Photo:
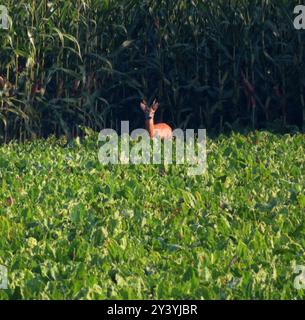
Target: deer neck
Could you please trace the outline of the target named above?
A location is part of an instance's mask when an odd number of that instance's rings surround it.
[[[148,132],[150,137],[152,138],[154,135],[154,121],[153,117],[151,117],[146,119],[145,120],[145,127]]]

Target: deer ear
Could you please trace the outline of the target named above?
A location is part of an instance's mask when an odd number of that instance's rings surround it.
[[[143,100],[140,104],[140,106],[143,112],[147,111],[146,110],[146,105],[144,101]]]
[[[155,99],[152,106],[152,108],[155,112],[158,108],[159,106],[159,104],[156,99]]]

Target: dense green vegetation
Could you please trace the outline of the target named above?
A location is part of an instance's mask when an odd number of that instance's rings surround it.
[[[191,0],[170,1],[136,0],[79,0],[73,1],[19,0],[6,0],[12,20],[9,31],[0,30],[0,141],[6,141],[13,137],[20,139],[44,136],[50,133],[72,135],[79,134],[79,125],[85,125],[98,130],[105,127],[118,128],[120,119],[131,120],[134,127],[143,125],[138,106],[140,98],[157,96],[161,102],[162,112],[159,116],[175,127],[202,127],[219,131],[243,126],[288,128],[295,125],[300,128],[305,125],[304,79],[304,32],[293,30],[293,9],[296,1],[280,0]]]
[[[296,299],[305,298],[305,291],[293,289],[293,265],[305,265],[305,184],[305,151],[304,134],[280,136],[265,132],[255,132],[246,135],[234,134],[228,137],[221,136],[214,140],[208,140],[208,172],[200,176],[186,176],[186,166],[102,166],[97,159],[98,148],[97,135],[89,135],[67,147],[64,139],[59,140],[51,137],[44,141],[39,140],[22,144],[12,143],[0,147],[0,263],[6,265],[9,271],[9,290],[0,290],[0,299],[13,298],[102,298],[187,298]]]
[[[305,299],[305,291],[294,289],[294,265],[305,265],[305,140],[299,129],[305,130],[305,111],[304,32],[293,29],[293,0],[180,0],[82,0],[70,1],[52,0],[5,0],[10,16],[10,30],[0,30],[0,142],[10,142],[0,146],[0,265],[8,266],[9,289],[0,291],[0,299],[108,299],[112,298],[147,299],[260,299]],[[102,166],[98,161],[97,131],[104,128],[120,129],[120,120],[131,120],[131,129],[143,126],[143,116],[139,108],[139,99],[156,97],[162,103],[157,115],[175,128],[208,128],[208,172],[198,176],[187,176],[187,165],[114,165]],[[237,133],[223,134],[249,126],[253,131],[244,135]],[[265,131],[254,131],[262,128],[288,134],[278,135]],[[222,133],[213,140],[211,133]]]

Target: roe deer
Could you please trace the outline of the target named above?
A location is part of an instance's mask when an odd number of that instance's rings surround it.
[[[149,134],[151,139],[158,135],[161,139],[171,139],[172,137],[172,128],[168,125],[165,123],[154,124],[154,115],[159,106],[159,104],[156,99],[152,102],[154,103],[149,107],[146,101],[144,99],[140,104],[140,106],[145,115],[145,127]]]

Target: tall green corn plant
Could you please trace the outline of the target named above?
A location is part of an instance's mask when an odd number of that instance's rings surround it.
[[[159,116],[176,127],[206,127],[211,131],[250,125],[254,128],[269,125],[280,119],[283,127],[292,124],[302,125],[299,119],[304,119],[304,75],[300,71],[304,61],[304,34],[293,29],[292,24],[294,3],[288,1],[260,0],[171,1],[129,0],[78,0],[74,2],[36,0],[15,2],[8,0],[7,5],[12,16],[11,26],[8,32],[0,31],[0,134],[5,142],[10,138],[24,139],[54,133],[58,135],[64,133],[69,136],[77,135],[79,126],[89,126],[97,130],[106,127],[119,128],[119,120],[131,120],[132,127],[141,126],[143,121],[138,108],[139,99],[158,97],[162,105]],[[254,90],[245,90],[245,83]]]

